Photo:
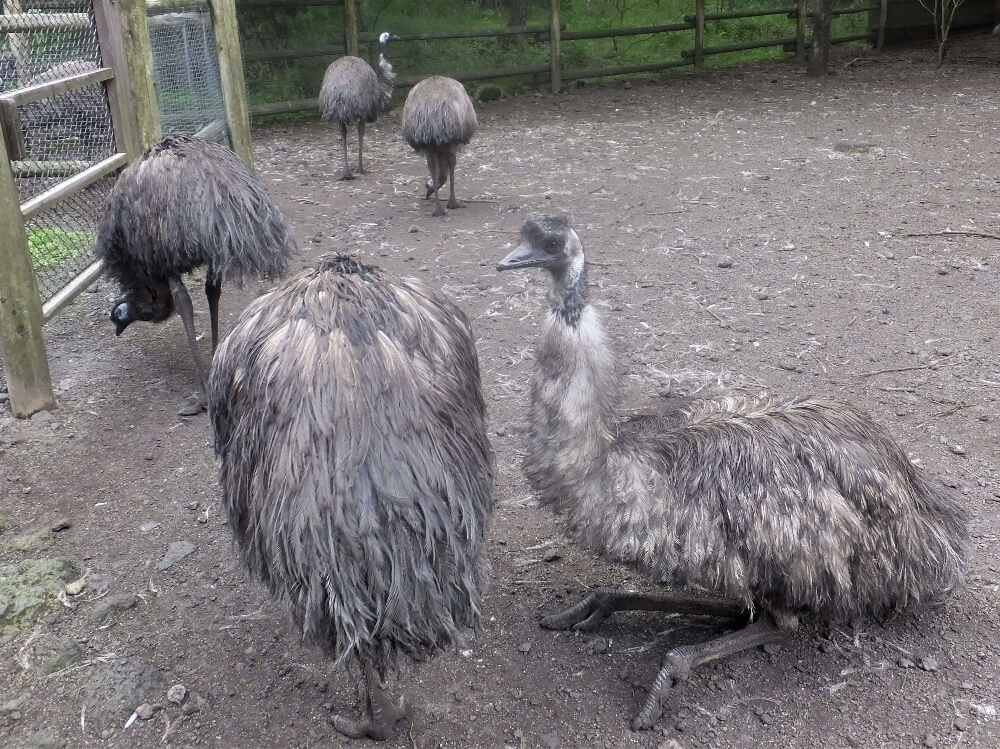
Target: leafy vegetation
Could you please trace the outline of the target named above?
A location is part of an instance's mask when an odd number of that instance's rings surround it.
[[[441,32],[525,26],[549,26],[548,0],[358,0],[360,31],[390,30],[395,33]],[[549,53],[547,34],[524,34],[515,36],[397,42],[392,47],[392,60],[397,73],[408,77],[548,65]],[[343,44],[343,7],[310,6],[295,8],[240,8],[239,17],[245,53],[254,50],[321,48]],[[562,41],[563,67],[567,71],[647,64],[681,58],[682,51],[693,49],[694,30],[601,39]],[[561,0],[561,20],[568,31],[678,24],[694,14],[694,0]],[[316,97],[324,69],[335,56],[331,53],[302,59],[249,61],[246,68],[251,104]],[[795,19],[784,14],[707,22],[705,44],[710,47],[795,37]],[[795,6],[794,0],[707,0],[707,13]],[[706,57],[708,67],[788,56],[779,46]],[[868,26],[867,12],[836,17],[833,36],[862,33]],[[509,92],[545,84],[547,73],[503,79],[497,83]],[[377,45],[363,45],[362,57],[377,60]],[[842,0],[841,7],[857,7],[862,3]]]
[[[92,231],[76,231],[66,230],[56,227],[29,227],[27,232],[29,248],[35,269],[40,271],[58,267],[85,254],[89,254],[95,242],[96,234]]]

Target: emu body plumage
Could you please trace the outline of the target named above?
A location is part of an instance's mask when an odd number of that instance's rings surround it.
[[[187,411],[194,412],[203,407],[206,373],[196,346],[191,301],[180,278],[202,266],[207,266],[205,289],[210,309],[213,351],[218,340],[218,304],[223,278],[241,286],[249,278],[273,279],[284,275],[295,244],[289,226],[255,174],[229,148],[190,136],[170,135],[148,149],[141,158],[123,170],[107,198],[99,225],[95,253],[105,263],[109,275],[119,283],[125,296],[114,305],[111,318],[119,335],[134,320],[162,322],[176,309],[181,313],[201,384],[201,396]]]
[[[336,661],[358,662],[367,676],[367,723],[338,719],[337,728],[348,735],[388,736],[393,712],[371,672],[384,676],[399,655],[422,657],[455,642],[461,627],[477,626],[487,571],[485,539],[492,510],[493,454],[487,437],[477,355],[468,319],[449,300],[414,280],[403,280],[344,256],[326,256],[318,265],[250,304],[219,348],[212,368],[210,406],[226,514],[245,562],[287,609],[307,640],[320,644]]]
[[[344,168],[340,179],[353,179],[348,159],[347,146],[347,128],[357,125],[359,142],[358,173],[366,173],[363,164],[363,143],[366,123],[375,122],[379,114],[389,108],[395,76],[387,55],[387,45],[391,35],[385,31],[380,37],[381,50],[377,73],[364,59],[353,56],[342,56],[329,65],[324,75],[319,96],[319,107],[322,119],[339,125],[342,137]]]
[[[455,196],[454,172],[459,149],[471,141],[478,125],[475,109],[463,85],[454,79],[441,76],[432,76],[421,81],[411,89],[404,105],[402,120],[402,134],[407,143],[416,151],[426,156],[429,174],[426,184],[426,198],[435,195],[434,217],[445,215],[438,194],[440,188],[451,178],[448,208],[465,207]]]
[[[536,349],[536,369],[531,382],[529,420],[524,469],[541,502],[565,514],[570,534],[609,560],[635,566],[663,584],[707,590],[717,597],[706,604],[710,613],[736,618],[742,610],[760,618],[739,632],[702,645],[671,651],[633,728],[650,728],[659,714],[660,694],[693,667],[755,644],[776,641],[796,627],[800,615],[833,622],[941,599],[958,589],[964,580],[967,533],[965,512],[948,490],[915,467],[883,427],[850,405],[823,399],[770,400],[734,397],[690,401],[681,406],[628,418],[617,413],[622,398],[616,364],[595,310],[589,302],[582,244],[565,219],[547,219],[525,223],[521,244],[498,268],[544,267],[553,275],[551,303]],[[653,603],[637,595],[601,590],[567,612],[543,619],[543,627],[590,629],[615,609],[654,608],[693,611],[697,602],[675,596]]]

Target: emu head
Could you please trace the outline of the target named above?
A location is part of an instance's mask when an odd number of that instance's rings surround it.
[[[550,272],[555,280],[560,280],[569,275],[579,278],[584,268],[584,256],[582,242],[572,227],[568,217],[547,217],[526,221],[520,230],[520,244],[502,260],[497,264],[497,270],[502,271],[526,268],[543,268]]]
[[[110,313],[110,319],[115,325],[115,335],[119,337],[131,323],[137,321],[161,322],[167,319],[172,313],[174,308],[172,296],[166,283],[152,283],[129,290],[125,297],[115,302]]]

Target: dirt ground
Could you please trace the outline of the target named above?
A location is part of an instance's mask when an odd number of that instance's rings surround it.
[[[256,131],[258,168],[295,227],[305,258],[343,249],[395,271],[421,276],[452,295],[469,315],[477,335],[498,466],[496,511],[490,546],[494,569],[484,632],[465,649],[407,668],[398,682],[408,698],[413,720],[388,747],[1000,747],[1000,558],[998,252],[1000,223],[1000,52],[996,36],[960,41],[940,71],[925,50],[886,54],[841,50],[827,79],[808,80],[793,62],[623,85],[618,82],[479,106],[480,133],[458,162],[458,194],[476,201],[438,221],[423,198],[424,163],[399,138],[399,108],[368,131],[368,176],[338,183],[339,145],[332,130],[315,121]],[[632,733],[628,727],[667,648],[713,635],[711,624],[650,614],[618,615],[594,637],[542,631],[536,621],[596,585],[645,586],[642,576],[598,561],[566,541],[557,518],[535,506],[519,468],[518,430],[546,283],[540,274],[494,272],[528,214],[571,211],[592,262],[593,292],[630,376],[634,400],[656,390],[722,385],[788,394],[823,393],[854,401],[885,422],[917,462],[960,492],[973,519],[968,585],[949,605],[851,629],[808,628],[783,646],[751,651],[699,672],[670,695],[655,731]],[[0,746],[353,746],[331,729],[331,711],[354,706],[353,682],[297,637],[278,610],[239,567],[219,507],[208,420],[174,415],[195,381],[180,321],[134,326],[116,340],[107,315],[115,290],[106,282],[85,294],[46,328],[59,410],[30,422],[15,422],[0,403],[1,564],[39,556],[69,559],[88,584],[1,649]],[[260,287],[223,291],[223,325],[227,327]],[[35,551],[8,548],[27,532],[69,525],[35,536]],[[200,280],[192,280],[199,327],[208,327]],[[152,703],[152,717],[128,720],[141,702]],[[169,685],[187,688],[180,705],[166,699]]]

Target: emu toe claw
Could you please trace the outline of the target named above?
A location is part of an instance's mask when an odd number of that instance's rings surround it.
[[[435,209],[432,214],[433,217],[441,217],[445,215],[445,209],[439,205]]]
[[[184,416],[194,416],[207,410],[207,405],[200,393],[192,396],[186,401],[178,411],[178,414]]]
[[[347,181],[355,179],[355,175],[348,170],[344,170],[338,178],[338,181]]]
[[[396,731],[397,724],[406,716],[405,697],[400,698],[398,703],[393,703],[382,695],[382,699],[377,698],[373,699],[369,713],[361,719],[355,719],[340,715],[335,715],[332,720],[333,726],[339,733],[352,738],[361,738],[366,737],[379,741],[391,738]]]
[[[450,199],[447,204],[447,207],[451,209],[462,208],[468,207],[466,202],[460,201],[456,199]]]
[[[571,630],[581,632],[593,632],[606,619],[609,613],[598,595],[591,594],[572,607],[556,614],[550,615],[542,618],[539,623],[542,628],[556,630]]]

